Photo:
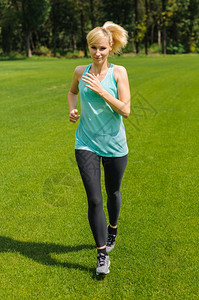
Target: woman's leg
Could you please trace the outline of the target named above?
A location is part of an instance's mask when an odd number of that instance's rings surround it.
[[[107,205],[110,225],[114,227],[116,227],[118,220],[120,211],[121,203],[121,196],[120,189],[123,176],[127,163],[128,159],[128,155],[121,157],[103,157],[102,160],[104,168],[105,178],[105,183],[107,195]]]
[[[83,182],[87,194],[88,204],[88,217],[91,228],[96,244],[98,248],[106,246],[106,227],[107,227],[105,215],[103,209],[103,203],[101,189],[101,178],[100,161],[100,157],[94,153],[90,151],[84,150],[75,150],[76,159]]]

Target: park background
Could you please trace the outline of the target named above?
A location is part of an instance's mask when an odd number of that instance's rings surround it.
[[[198,1],[117,1],[14,1],[0,0],[0,112],[1,128],[0,143],[1,147],[0,192],[0,300],[40,299],[195,299],[199,299],[199,255],[198,154],[199,144],[198,133],[199,89],[198,85],[199,71],[198,40]],[[122,186],[122,207],[119,222],[119,232],[115,249],[110,254],[111,263],[109,275],[100,278],[95,275],[96,261],[96,250],[88,222],[86,197],[74,156],[74,141],[77,124],[73,124],[68,121],[67,93],[70,87],[73,71],[77,65],[91,63],[85,42],[86,33],[94,26],[101,25],[108,19],[124,26],[129,33],[129,44],[119,56],[110,57],[110,62],[124,66],[128,73],[131,91],[131,113],[128,119],[124,119],[129,149],[129,159]],[[102,189],[105,213],[107,217],[104,175],[102,171]]]
[[[18,54],[30,56],[33,54],[39,55],[58,56],[87,56],[88,52],[86,42],[86,34],[93,28],[97,26],[101,26],[108,20],[113,21],[122,26],[129,32],[129,42],[124,51],[128,53],[162,53],[166,54],[185,53],[199,53],[199,0],[131,0],[121,1],[117,0],[113,1],[107,0],[36,0],[32,1],[26,0],[0,0],[0,55],[9,55],[13,57]]]

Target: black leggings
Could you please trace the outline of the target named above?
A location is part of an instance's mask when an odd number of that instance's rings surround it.
[[[87,194],[88,202],[88,217],[90,225],[97,247],[103,247],[106,243],[106,239],[107,225],[105,215],[103,209],[103,204],[101,188],[101,181],[100,156],[90,151],[84,150],[75,150],[76,159],[79,169],[84,185]],[[127,164],[128,159],[128,155],[121,157],[102,157],[102,161],[104,169],[105,179],[105,184],[107,195],[107,205],[109,217],[109,221],[112,226],[117,225],[121,204],[121,197],[120,188],[122,180],[123,175]]]

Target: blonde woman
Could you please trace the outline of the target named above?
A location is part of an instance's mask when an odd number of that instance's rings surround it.
[[[92,63],[88,65],[79,65],[75,70],[70,90],[68,94],[69,116],[70,122],[74,123],[80,120],[75,137],[75,151],[76,159],[86,192],[88,201],[88,217],[90,225],[97,248],[98,253],[96,275],[109,273],[110,260],[108,253],[114,248],[117,231],[117,226],[121,203],[121,197],[120,188],[124,172],[127,164],[128,156],[128,150],[124,125],[121,117],[128,118],[130,111],[130,92],[128,78],[126,70],[123,66],[115,65],[108,62],[109,53],[117,53],[126,45],[128,36],[126,31],[120,26],[111,22],[107,22],[101,27],[97,27],[90,31],[87,36],[87,40],[90,53],[92,59]],[[105,179],[105,184],[107,195],[107,204],[109,219],[108,234],[107,231],[107,225],[103,207],[100,178],[101,174],[100,163],[101,159],[103,164]],[[76,108],[79,91],[81,102],[81,119]]]

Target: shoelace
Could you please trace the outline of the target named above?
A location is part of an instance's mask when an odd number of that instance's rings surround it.
[[[116,236],[117,235],[109,234],[108,237],[107,241],[107,245],[110,246],[115,242]]]
[[[101,266],[105,265],[105,263],[106,255],[102,254],[99,254],[97,259],[98,261],[98,265]]]

